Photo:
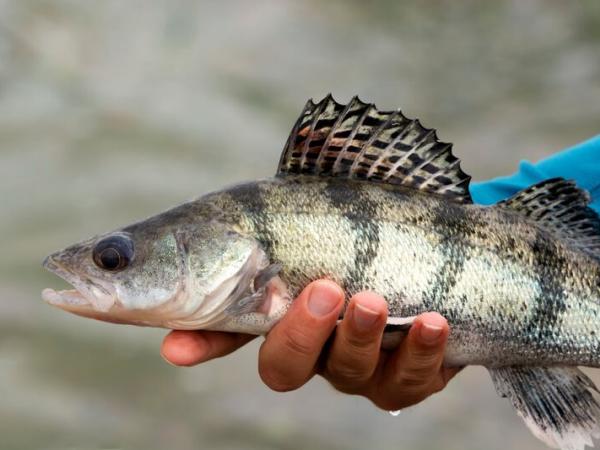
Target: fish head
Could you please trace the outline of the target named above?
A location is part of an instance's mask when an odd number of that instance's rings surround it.
[[[119,230],[89,239],[52,254],[44,260],[43,266],[70,283],[74,289],[60,291],[45,289],[41,295],[46,302],[77,315],[110,322],[180,329],[205,329],[260,334],[266,332],[287,310],[289,298],[285,284],[278,276],[279,266],[271,264],[260,243],[251,237],[244,235],[229,224],[210,219],[197,221],[179,220],[170,213]]]

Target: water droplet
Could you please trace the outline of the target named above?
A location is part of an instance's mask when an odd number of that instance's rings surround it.
[[[401,412],[401,410],[395,410],[393,411],[389,411],[389,414],[395,417],[399,416]]]

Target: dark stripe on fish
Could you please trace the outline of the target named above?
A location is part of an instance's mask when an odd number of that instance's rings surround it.
[[[336,182],[333,180],[325,186],[324,194],[325,193],[327,199],[333,208],[345,213],[352,211],[359,210],[363,211],[360,203],[367,200],[361,193],[360,189],[356,188],[352,189],[348,189],[347,186],[342,183]],[[368,218],[371,219],[377,217],[373,214],[369,215],[369,211],[365,211]]]
[[[545,232],[538,230],[532,246],[532,251],[534,258],[534,270],[536,274],[540,290],[534,302],[535,307],[525,329],[525,336],[530,344],[543,346],[554,345],[561,345],[557,338],[554,334],[562,322],[562,315],[566,310],[566,293],[559,276],[564,276],[568,270],[568,263],[557,250],[556,245],[552,243]]]
[[[177,245],[178,264],[180,275],[180,280],[186,280],[189,271],[188,262],[189,249],[188,244],[184,236],[180,233],[174,233],[174,237]],[[182,292],[185,292],[187,288],[187,283],[181,281],[180,288]]]
[[[378,205],[357,189],[344,189],[340,183],[330,183],[325,190],[328,199],[332,207],[341,211],[343,216],[351,223],[352,231],[354,238],[354,258],[353,265],[348,274],[342,282],[348,292],[353,293],[367,289],[368,285],[367,273],[377,256],[380,243],[380,230],[377,221],[377,213]]]
[[[445,308],[446,299],[456,285],[461,276],[468,258],[466,250],[468,241],[471,236],[485,233],[485,222],[479,220],[473,215],[468,215],[463,208],[450,208],[444,203],[440,203],[438,207],[433,211],[431,229],[436,230],[445,230],[439,245],[442,253],[442,264],[433,281],[422,294],[424,311],[437,311],[450,317],[462,317],[461,309],[468,299],[458,305],[456,309],[450,311]]]
[[[354,264],[347,277],[344,281],[347,288],[352,292],[357,292],[368,288],[367,272],[377,256],[380,243],[379,231],[379,227],[376,223],[368,222],[352,221],[355,237],[354,247],[355,253]]]
[[[277,239],[275,234],[271,230],[272,228],[270,222],[269,215],[264,213],[267,208],[264,194],[257,183],[250,183],[234,187],[229,192],[231,197],[239,206],[243,212],[252,222],[256,231],[256,237],[271,260],[273,260],[273,249],[277,244]]]

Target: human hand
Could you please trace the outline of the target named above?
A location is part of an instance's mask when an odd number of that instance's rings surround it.
[[[310,284],[293,303],[287,314],[268,334],[260,349],[259,360],[259,373],[266,385],[277,391],[289,391],[301,387],[317,373],[323,376],[339,391],[367,397],[379,407],[388,410],[398,410],[419,402],[442,389],[459,369],[442,368],[443,355],[449,330],[446,320],[437,313],[425,313],[418,317],[397,350],[389,352],[380,349],[383,330],[387,319],[387,304],[383,298],[371,292],[357,294],[350,301],[344,318],[336,329],[336,323],[344,302],[344,294],[341,288],[331,281],[321,280]],[[161,353],[165,359],[176,365],[190,366],[228,354],[254,338],[248,335],[205,331],[172,331],[164,340]]]

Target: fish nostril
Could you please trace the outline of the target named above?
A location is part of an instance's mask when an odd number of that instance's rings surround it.
[[[60,264],[61,258],[59,253],[53,253],[45,258],[42,263],[42,267],[47,270],[55,274],[64,278],[63,274],[69,271]]]
[[[57,251],[57,253],[53,253],[49,255],[43,260],[42,264],[43,268],[44,268],[51,271],[60,267],[59,261],[60,262],[61,260],[60,255]]]

